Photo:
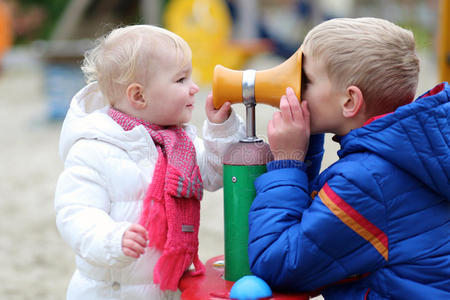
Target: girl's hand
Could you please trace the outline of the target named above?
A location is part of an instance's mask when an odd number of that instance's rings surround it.
[[[267,132],[268,132],[268,139],[271,150],[275,160],[297,160],[304,161],[308,147],[310,132],[310,113],[306,101],[304,101],[300,104],[294,92],[291,88],[287,88],[286,95],[281,96],[280,105],[280,111],[275,112],[271,121],[269,121]]]
[[[229,102],[225,102],[217,111],[214,107],[212,94],[209,94],[206,100],[205,110],[208,119],[211,123],[215,123],[219,124],[225,122],[229,117],[231,113],[231,103]]]
[[[141,254],[143,254],[147,245],[148,238],[146,229],[142,226],[138,224],[132,224],[124,233],[122,239],[122,250],[125,255],[135,258],[139,258]]]

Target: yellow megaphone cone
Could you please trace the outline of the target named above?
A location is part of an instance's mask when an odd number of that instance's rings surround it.
[[[284,95],[287,87],[292,87],[299,100],[301,96],[302,56],[300,48],[288,60],[277,66],[266,70],[256,71],[250,70],[242,71],[232,70],[217,64],[214,70],[212,91],[213,95],[213,104],[216,109],[220,108],[225,102],[238,103],[245,102],[246,94],[250,94],[254,99],[256,103],[262,103],[277,107],[279,107],[280,97]]]

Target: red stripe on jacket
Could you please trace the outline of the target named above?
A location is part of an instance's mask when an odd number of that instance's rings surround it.
[[[373,245],[374,248],[383,256],[385,260],[388,260],[388,239],[385,233],[382,231],[347,203],[332,190],[327,182],[320,191],[319,196],[323,203],[345,224],[363,238]]]

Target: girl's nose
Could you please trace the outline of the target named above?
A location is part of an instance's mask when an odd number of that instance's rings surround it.
[[[192,95],[193,95],[199,92],[199,88],[193,81],[190,91]]]

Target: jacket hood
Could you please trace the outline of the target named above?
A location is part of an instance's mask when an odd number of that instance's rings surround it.
[[[410,104],[398,108],[395,112],[385,115],[375,117],[368,121],[365,126],[352,131],[341,139],[341,150],[337,153],[341,157],[353,152],[368,151],[372,152],[419,179],[437,193],[449,199],[450,191],[450,130],[449,126],[450,114],[450,86],[445,81],[421,96]]]
[[[100,91],[96,82],[89,84],[79,91],[73,98],[62,127],[59,146],[60,156],[64,162],[70,149],[75,142],[81,139],[95,139],[110,143],[122,148],[131,154],[139,152],[138,148],[148,145],[150,138],[143,126],[138,126],[129,131],[125,131],[107,115],[109,107],[105,98]]]

